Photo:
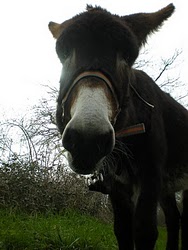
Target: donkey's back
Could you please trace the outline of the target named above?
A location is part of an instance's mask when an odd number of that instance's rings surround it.
[[[181,105],[177,102],[169,95],[165,93],[165,97],[161,103],[162,115],[163,119],[167,145],[167,159],[166,166],[165,170],[167,175],[168,175],[169,185],[174,188],[174,191],[178,191],[183,189],[188,189],[188,111]]]
[[[134,72],[136,76],[136,87],[140,94],[141,93],[142,97],[152,103],[154,107],[149,118],[151,123],[151,127],[152,133],[156,135],[159,139],[156,148],[162,148],[162,153],[159,157],[161,158],[161,164],[163,167],[162,172],[164,183],[165,189],[168,188],[172,189],[174,192],[186,189],[188,189],[188,110],[185,108],[167,93],[161,90],[153,80],[147,75],[141,71],[135,70]],[[138,97],[135,101],[138,105]],[[140,108],[139,112],[143,115]]]

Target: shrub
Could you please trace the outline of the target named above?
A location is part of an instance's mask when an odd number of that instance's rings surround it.
[[[87,213],[105,220],[111,220],[111,212],[108,203],[108,197],[101,194],[89,191],[85,184],[85,178],[70,172],[66,165],[59,166],[55,168],[52,167],[48,168],[43,168],[36,162],[26,162],[14,159],[7,163],[1,163],[0,170],[0,208],[14,208],[31,213],[36,212],[61,212],[68,209],[73,209],[78,210],[83,213]]]

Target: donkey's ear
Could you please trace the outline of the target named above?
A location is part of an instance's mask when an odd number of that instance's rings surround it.
[[[169,18],[172,14],[174,12],[175,8],[173,4],[169,4],[169,5],[162,9],[156,12],[152,13],[140,13],[121,17],[123,21],[127,22],[126,23],[134,33],[136,36],[137,37],[139,46],[140,46],[146,42],[147,38],[147,36],[153,32],[158,30],[164,21]]]
[[[52,34],[55,39],[58,39],[61,34],[65,28],[69,26],[72,22],[72,19],[68,19],[70,20],[67,20],[61,24],[53,22],[49,22],[48,26],[50,31],[51,31]]]
[[[50,31],[51,31],[51,32],[53,36],[53,37],[57,39],[59,36],[61,32],[61,24],[60,24],[53,22],[49,22],[48,26]]]

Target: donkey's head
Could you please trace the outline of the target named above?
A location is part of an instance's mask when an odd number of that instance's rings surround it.
[[[171,15],[175,7],[171,4],[165,8],[157,12],[148,14],[143,13],[120,17],[112,14],[99,7],[87,6],[87,11],[68,20],[61,24],[50,22],[49,28],[53,35],[57,39],[56,46],[56,50],[59,58],[63,65],[57,109],[57,121],[59,129],[62,135],[63,145],[69,153],[69,160],[71,168],[79,173],[86,174],[94,172],[104,158],[113,150],[115,142],[115,134],[114,129],[119,113],[124,101],[129,95],[129,83],[131,75],[131,67],[138,55],[140,46],[145,43],[148,35],[159,28],[163,21]]]

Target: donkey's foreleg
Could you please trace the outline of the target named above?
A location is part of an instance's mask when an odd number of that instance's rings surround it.
[[[119,250],[134,250],[133,229],[133,221],[134,205],[131,199],[131,195],[129,194],[125,191],[125,193],[116,192],[112,192],[110,196],[113,209],[114,213],[114,230],[117,240],[119,248]],[[116,191],[117,190],[124,190],[120,187],[117,187]]]
[[[183,192],[183,210],[181,220],[181,227],[182,233],[181,231],[182,241],[182,248],[180,249],[185,250],[187,250],[188,248],[188,190],[187,190]]]
[[[160,202],[160,204],[162,208],[165,215],[165,219],[167,228],[167,234],[168,232],[167,239],[167,243],[166,250],[177,250],[180,248],[178,247],[179,241],[179,236],[180,218],[180,214],[176,203],[175,194],[173,193],[171,194],[166,194],[168,195],[162,194],[162,196]]]
[[[141,192],[141,193],[138,199],[135,214],[135,226],[134,230],[135,238],[135,242],[136,250],[153,250],[158,236],[157,223],[157,199],[156,194],[152,194],[151,189],[152,191],[152,187],[150,187],[147,192]]]

